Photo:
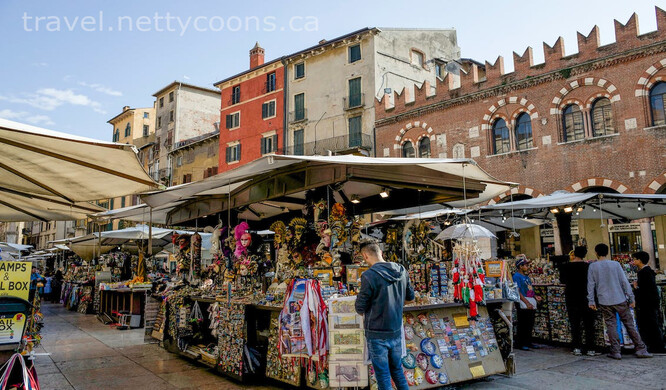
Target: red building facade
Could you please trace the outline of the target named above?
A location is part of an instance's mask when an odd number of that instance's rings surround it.
[[[257,43],[250,53],[250,69],[215,84],[221,91],[220,135],[219,154],[219,172],[223,172],[255,160],[265,155],[276,152],[283,147],[283,139],[284,117],[283,109],[284,79],[284,70],[280,58],[264,64],[264,51]]]
[[[639,35],[637,15],[633,15],[625,25],[615,20],[616,42],[600,47],[598,27],[594,27],[588,35],[578,33],[578,53],[565,56],[562,37],[553,45],[543,44],[545,63],[534,65],[530,47],[521,55],[513,54],[515,72],[505,73],[501,56],[494,63],[472,64],[467,73],[461,72],[460,87],[454,88],[453,80],[447,76],[432,89],[428,83],[395,94],[392,102],[387,95],[376,106],[376,156],[472,158],[485,170],[499,179],[521,183],[520,187],[499,196],[492,203],[513,199],[538,196],[560,190],[575,192],[594,191],[610,191],[622,193],[666,193],[666,27],[666,12],[656,7],[658,30]],[[666,258],[666,218],[654,218],[659,258]],[[642,239],[651,241],[650,220],[640,221],[648,227]]]
[[[467,74],[461,73],[461,87],[452,89],[448,76],[438,83],[433,94],[429,85],[416,86],[412,98],[407,90],[394,94],[394,104],[385,96],[376,107],[377,156],[472,157],[482,167],[498,178],[521,183],[520,193],[530,196],[549,193],[561,189],[580,191],[590,187],[606,187],[622,193],[663,193],[666,182],[666,121],[664,117],[664,102],[666,90],[666,12],[657,8],[658,30],[639,36],[636,14],[624,25],[615,21],[616,43],[600,46],[597,26],[587,36],[578,33],[579,52],[565,57],[562,39],[558,39],[552,47],[544,43],[545,63],[533,65],[531,47],[522,56],[514,53],[515,72],[505,74],[501,56],[492,64],[485,62],[485,70],[473,64]],[[485,72],[485,78],[478,77]]]

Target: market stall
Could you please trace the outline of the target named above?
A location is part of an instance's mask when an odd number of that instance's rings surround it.
[[[457,242],[450,252],[437,240],[432,224],[420,220],[393,221],[368,229],[361,216],[385,210],[418,208],[440,203],[475,203],[507,189],[509,185],[488,176],[470,160],[415,159],[411,164],[402,159],[378,159],[350,157],[310,157],[272,156],[192,185],[147,195],[142,198],[152,208],[175,202],[183,202],[166,213],[169,224],[215,225],[211,246],[213,264],[202,268],[196,237],[179,243],[176,255],[181,282],[172,283],[158,294],[163,300],[152,333],[168,349],[198,361],[215,366],[217,371],[246,382],[266,377],[290,384],[318,388],[373,385],[373,376],[361,358],[364,347],[362,325],[354,311],[335,306],[339,299],[354,298],[366,268],[358,251],[362,234],[380,238],[386,259],[404,264],[418,293],[416,304],[404,310],[410,353],[402,365],[414,388],[430,388],[506,371],[505,361],[511,353],[511,303],[503,298],[499,280],[491,277],[485,284],[485,265],[474,242]],[[266,228],[275,234],[267,240],[256,233]]]

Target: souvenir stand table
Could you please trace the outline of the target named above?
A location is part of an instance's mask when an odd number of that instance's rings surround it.
[[[354,383],[359,386],[371,385],[369,367],[361,360],[350,364],[343,356],[358,358],[363,347],[361,322],[353,320],[355,328],[344,329],[356,315],[352,312],[330,313],[328,306],[329,298],[352,297],[359,291],[362,273],[368,269],[359,251],[364,223],[362,216],[384,211],[465,200],[470,203],[486,200],[509,189],[508,185],[487,175],[471,161],[428,159],[411,164],[402,159],[376,159],[351,156],[319,157],[270,156],[217,176],[206,183],[208,190],[222,191],[223,196],[212,195],[201,187],[201,196],[194,194],[192,186],[170,191],[168,198],[191,199],[169,212],[169,224],[191,223],[198,226],[215,225],[211,242],[212,265],[203,270],[196,255],[195,238],[178,240],[177,266],[178,282],[167,288],[152,332],[165,348],[196,360],[202,360],[202,344],[216,358],[216,371],[245,382],[260,378],[270,378],[286,384],[317,389],[333,388]],[[386,260],[404,264],[420,296],[419,306],[405,309],[405,319],[417,318],[423,329],[412,334],[420,338],[413,357],[423,367],[426,348],[429,354],[425,369],[407,368],[418,389],[505,372],[499,337],[495,335],[496,306],[509,317],[511,304],[484,299],[480,258],[469,264],[468,280],[456,279],[457,287],[466,294],[452,303],[450,258],[434,250],[432,227],[428,223],[411,222],[394,226],[380,234]],[[268,228],[274,235],[268,248],[255,245],[255,231]],[[162,202],[160,193],[145,196],[144,200],[153,207]],[[327,317],[338,313],[342,322],[328,323]],[[509,352],[511,332],[507,331],[501,337],[508,338]],[[431,364],[438,369],[435,384]],[[217,340],[208,345],[197,340]],[[203,326],[194,326],[203,317]],[[210,295],[201,291],[209,288]]]
[[[100,314],[108,316],[116,322],[133,328],[138,328],[143,326],[143,315],[147,297],[150,288],[143,287],[139,288],[102,288],[100,291],[100,304],[99,306]]]

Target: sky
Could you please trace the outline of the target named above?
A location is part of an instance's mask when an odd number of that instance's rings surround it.
[[[121,112],[123,106],[148,107],[153,105],[152,94],[175,80],[212,88],[214,83],[248,68],[250,51],[256,40],[265,48],[267,61],[364,27],[439,28],[455,28],[462,57],[493,63],[499,54],[504,56],[505,72],[513,71],[512,52],[522,54],[529,45],[533,48],[535,64],[543,62],[542,41],[552,45],[559,36],[563,36],[566,55],[577,53],[576,30],[587,35],[595,24],[600,27],[601,44],[613,43],[615,37],[613,19],[626,23],[634,11],[638,14],[640,34],[656,30],[655,4],[666,10],[666,4],[640,0],[515,1],[479,0],[472,2],[443,0],[423,1],[292,1],[171,1],[34,1],[0,0],[0,117],[72,134],[111,141],[113,128],[106,121]]]

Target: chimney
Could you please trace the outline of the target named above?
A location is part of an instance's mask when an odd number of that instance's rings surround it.
[[[250,51],[250,69],[253,69],[264,64],[264,49],[260,47],[258,42],[257,41],[255,45]]]
[[[130,106],[124,106],[123,108],[123,112],[124,112],[130,109]]]

